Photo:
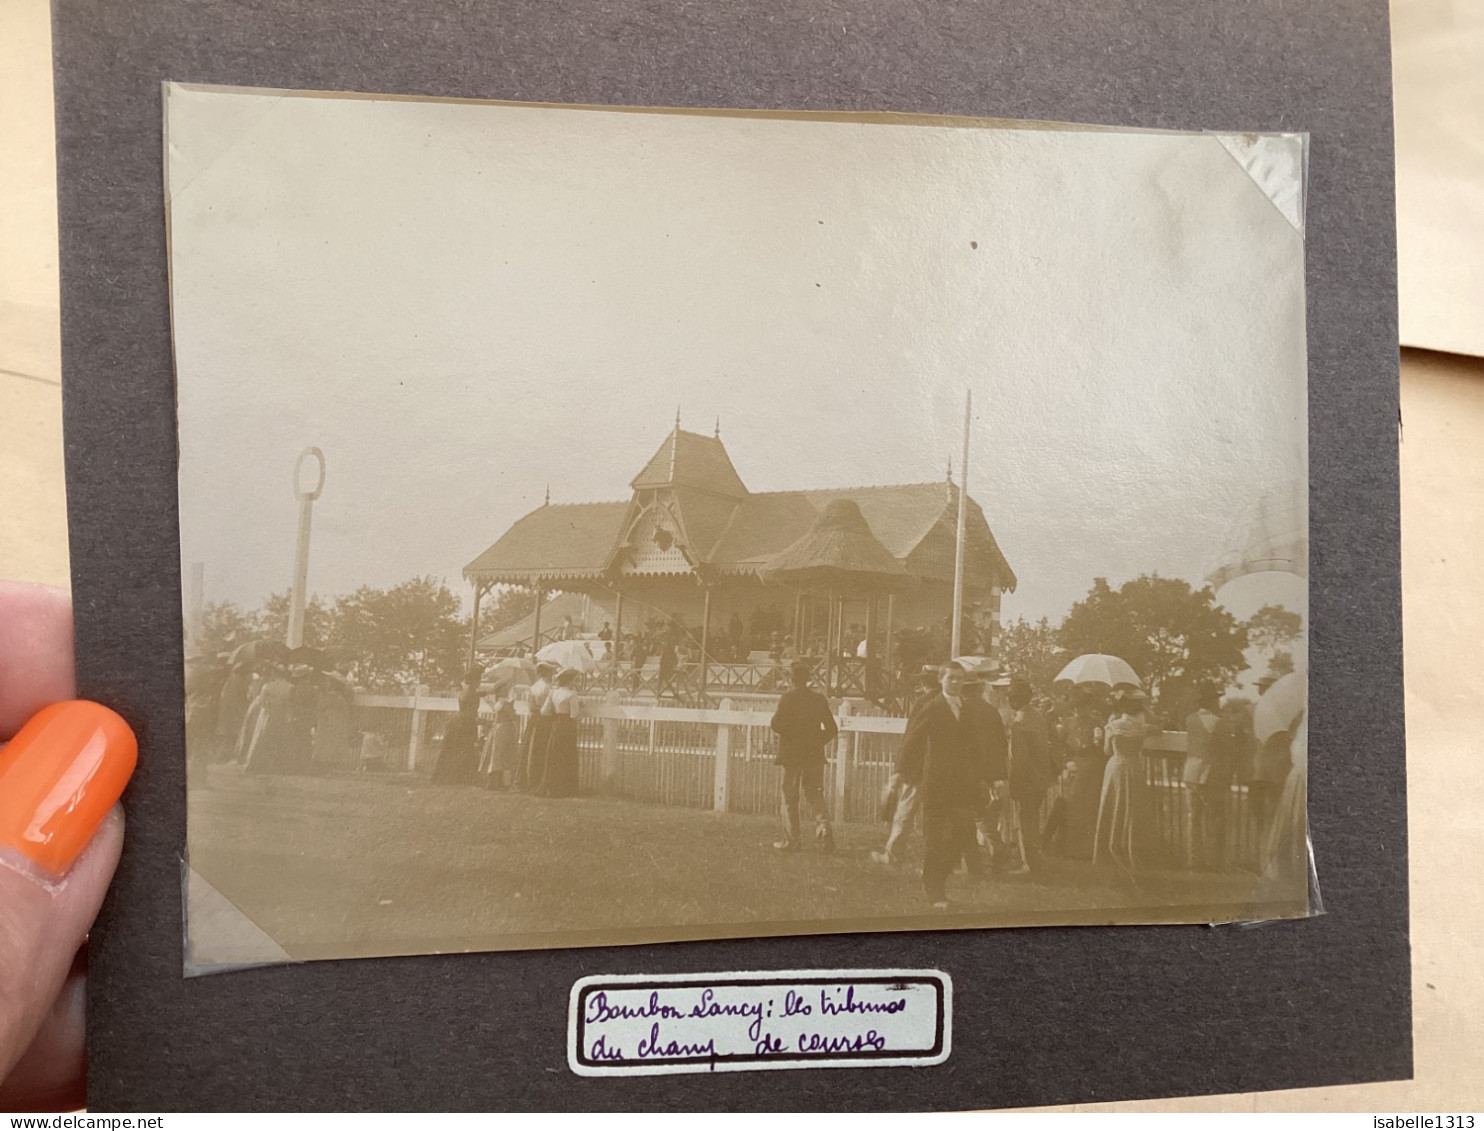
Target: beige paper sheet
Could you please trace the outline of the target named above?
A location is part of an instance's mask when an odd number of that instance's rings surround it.
[[[1403,345],[1484,356],[1484,3],[1479,0],[1392,0],[1399,259],[1400,340]]]

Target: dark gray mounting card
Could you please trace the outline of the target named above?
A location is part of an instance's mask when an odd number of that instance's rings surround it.
[[[67,446],[80,690],[119,708],[142,735],[141,767],[128,797],[130,845],[92,944],[91,1109],[527,1108],[983,1108],[1359,1082],[1411,1072],[1395,438],[1396,376],[1389,74],[1385,4],[1345,2],[1312,13],[1266,8],[1212,12],[1170,3],[1075,13],[1029,2],[989,14],[965,3],[905,15],[890,5],[566,8],[514,4],[483,11],[428,5],[139,3],[128,8],[60,0],[55,23]],[[1134,925],[776,937],[316,962],[184,980],[181,930],[186,781],[175,379],[170,320],[161,94],[167,82],[547,103],[954,115],[1167,130],[1236,130],[1309,135],[1307,197],[1302,216],[1307,317],[1310,551],[1309,822],[1328,914],[1251,929]],[[903,1056],[886,1047],[887,1027],[852,1034],[802,1028],[787,1072],[694,1072],[707,1032],[682,1026],[662,1045],[630,1025],[643,1010],[731,1008],[733,1017],[767,1013],[775,993],[833,1015],[876,1011],[900,1028]],[[739,1065],[778,1050],[746,1051],[747,1027],[723,1034]],[[441,936],[422,944],[401,937],[399,950],[446,949]],[[404,1063],[439,1064],[438,1072],[405,1073]]]

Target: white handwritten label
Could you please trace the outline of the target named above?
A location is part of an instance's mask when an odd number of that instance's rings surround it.
[[[581,978],[572,988],[569,1018],[569,1065],[579,1075],[659,1074],[797,1068],[914,1066],[940,1064],[948,1058],[951,1045],[951,980],[944,972],[928,970],[823,970],[673,975],[600,975]]]

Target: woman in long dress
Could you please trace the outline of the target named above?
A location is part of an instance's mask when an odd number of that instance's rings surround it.
[[[244,744],[245,772],[254,774],[280,772],[289,760],[288,746],[290,733],[289,718],[292,707],[293,687],[282,667],[273,664],[249,711],[251,730]]]
[[[251,699],[250,695],[253,673],[250,663],[242,662],[231,668],[222,688],[216,720],[214,761],[238,761],[242,753],[240,740]]]
[[[354,691],[346,674],[338,669],[320,674],[318,712],[313,741],[313,760],[316,766],[323,768],[336,768],[354,765],[355,755],[351,748],[351,725]]]
[[[220,697],[223,681],[223,672],[204,657],[188,657],[186,661],[185,682],[186,702],[185,706],[186,742],[189,769],[194,773],[199,773],[210,763],[220,705]]]
[[[301,772],[308,769],[312,760],[314,734],[318,712],[318,691],[315,673],[306,665],[296,665],[291,671],[292,690],[290,700],[286,739],[285,772]]]
[[[1115,716],[1105,727],[1105,750],[1108,755],[1096,825],[1093,853],[1095,863],[1115,868],[1130,876],[1146,865],[1145,835],[1147,822],[1146,797],[1142,751],[1145,740],[1160,729],[1144,721],[1142,696],[1124,695],[1115,703]]]
[[[540,786],[544,775],[547,741],[552,719],[543,712],[552,690],[551,678],[555,672],[555,666],[543,661],[537,665],[537,678],[528,691],[527,702],[528,711],[521,762],[521,774],[516,786],[534,789]]]
[[[1065,788],[1065,821],[1062,851],[1068,858],[1086,860],[1092,857],[1107,760],[1103,721],[1093,703],[1083,702],[1078,705],[1069,723],[1067,736],[1068,770]]]
[[[1290,744],[1291,735],[1284,730],[1273,734],[1266,741],[1256,745],[1248,787],[1249,803],[1253,812],[1256,829],[1256,843],[1261,846],[1266,844],[1274,827],[1276,809],[1292,767]]]
[[[485,754],[484,779],[487,788],[502,790],[511,788],[518,772],[520,763],[519,719],[511,700],[511,689],[507,687],[498,691],[494,711],[494,719]]]
[[[545,704],[543,713],[551,722],[546,746],[544,775],[536,791],[546,797],[570,797],[578,793],[579,759],[576,724],[579,702],[575,685],[579,674],[575,669],[566,669],[557,677],[556,684]]]
[[[431,779],[438,784],[465,784],[473,781],[477,773],[479,758],[478,731],[478,713],[482,697],[480,685],[483,673],[475,668],[467,674],[460,693],[458,711],[446,727],[438,760]]]
[[[1306,718],[1291,732],[1280,732],[1289,742],[1290,768],[1275,808],[1274,817],[1263,845],[1264,885],[1270,899],[1296,899],[1306,891],[1308,878],[1307,783],[1307,722]]]

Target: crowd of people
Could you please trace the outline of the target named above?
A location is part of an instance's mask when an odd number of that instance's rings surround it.
[[[239,659],[189,660],[186,681],[186,738],[192,766],[198,770],[209,764],[235,764],[248,774],[304,774],[365,766],[365,752],[358,748],[363,736],[354,727],[355,691],[343,664],[318,666],[282,659],[276,650],[269,658],[247,654]],[[513,789],[554,797],[574,795],[578,787],[577,717],[579,672],[541,662],[527,698],[530,723],[523,730],[514,703],[516,688],[513,683],[484,684],[482,667],[470,667],[458,692],[458,707],[444,729],[431,778],[441,784],[479,784],[492,789]]]
[[[459,707],[445,729],[432,780],[440,784],[478,784],[490,789],[519,791],[547,797],[569,797],[578,793],[579,759],[577,720],[579,714],[578,671],[545,662],[536,662],[536,677],[526,693],[527,723],[523,732],[514,703],[514,682],[485,684],[483,670],[476,665],[467,672],[459,696]],[[493,708],[492,719],[481,720],[481,709],[486,702]]]
[[[902,865],[919,830],[923,889],[933,905],[945,905],[947,880],[958,868],[973,873],[1030,874],[1043,870],[1049,858],[1091,861],[1114,877],[1135,880],[1143,873],[1172,865],[1212,873],[1235,869],[1231,823],[1237,797],[1245,794],[1256,859],[1295,878],[1306,868],[1303,721],[1260,742],[1253,735],[1251,701],[1204,691],[1155,717],[1142,690],[1083,685],[1039,696],[1025,678],[988,678],[953,662],[922,669],[879,814],[890,832],[872,859],[881,865]],[[354,690],[343,670],[248,656],[236,664],[188,664],[186,724],[192,764],[237,763],[245,773],[305,773],[360,764],[353,725]],[[537,661],[521,725],[514,682],[488,683],[477,664],[466,673],[431,775],[433,781],[557,797],[574,796],[579,789],[579,671]],[[836,844],[822,785],[828,746],[839,734],[829,700],[813,686],[815,663],[798,659],[772,718],[781,778],[782,852]],[[1164,789],[1183,792],[1178,829],[1170,828],[1170,809],[1156,815],[1144,747],[1151,737],[1183,729],[1184,756],[1163,756]],[[667,630],[660,647],[678,654],[684,638]]]
[[[211,763],[237,763],[248,773],[299,773],[344,766],[355,758],[352,718],[354,691],[342,667],[322,668],[286,660],[243,659],[209,663],[195,658],[187,664],[186,693],[186,737],[192,763],[196,769]]]
[[[954,870],[1027,874],[1041,871],[1050,856],[1093,861],[1113,879],[1130,878],[1171,863],[1209,872],[1231,870],[1228,827],[1236,783],[1246,787],[1263,864],[1293,871],[1303,838],[1303,765],[1294,727],[1259,744],[1252,735],[1251,703],[1235,698],[1222,707],[1215,692],[1199,693],[1183,721],[1187,750],[1177,763],[1178,787],[1187,794],[1181,835],[1166,839],[1156,825],[1144,755],[1145,743],[1168,728],[1153,718],[1144,692],[1129,687],[1112,694],[1084,686],[1054,698],[1037,696],[1024,678],[983,680],[950,663],[924,672],[882,803],[882,818],[891,824],[885,847],[871,856],[880,865],[902,864],[915,829],[922,829],[922,886],[935,907],[947,906],[946,884]],[[837,733],[825,696],[810,687],[811,668],[799,663],[792,671],[793,688],[781,698],[771,726],[779,736],[777,760],[782,766],[783,851],[802,848],[801,814],[815,821],[815,843],[829,850],[835,843],[822,788],[827,746]],[[1185,860],[1171,862],[1167,855],[1169,843],[1184,844]]]

